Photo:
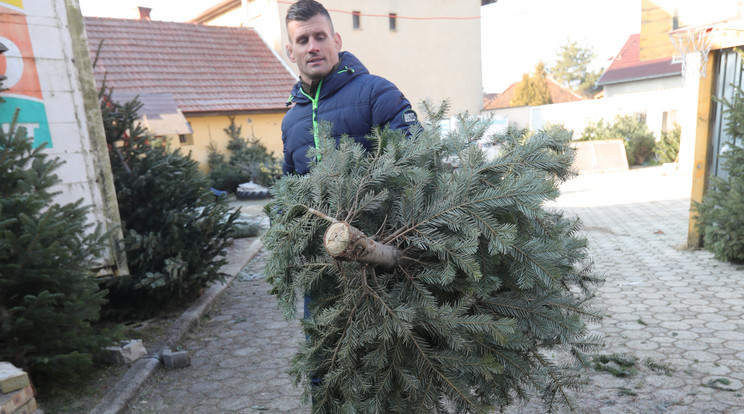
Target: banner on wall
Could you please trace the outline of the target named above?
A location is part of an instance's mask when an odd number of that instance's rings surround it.
[[[47,148],[53,147],[37,69],[22,0],[0,0],[0,41],[8,50],[0,56],[0,73],[6,77],[3,83],[3,88],[7,89],[0,94],[5,102],[3,106],[4,110],[0,112],[0,124],[7,133],[13,117],[16,111],[4,108],[20,108],[17,123],[27,129],[28,137],[33,139],[34,148],[46,142]]]

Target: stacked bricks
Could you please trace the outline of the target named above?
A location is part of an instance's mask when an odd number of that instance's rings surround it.
[[[34,392],[29,380],[28,374],[8,362],[0,362],[0,392],[0,414],[30,414],[36,412],[37,406],[34,396]]]

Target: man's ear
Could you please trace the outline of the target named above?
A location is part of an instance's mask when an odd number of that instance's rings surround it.
[[[338,54],[341,50],[342,46],[342,42],[340,34],[337,32],[335,32],[333,36],[334,42],[336,46],[336,51]]]
[[[292,45],[288,43],[285,47],[286,53],[289,59],[294,63],[296,63],[295,57],[294,57]]]

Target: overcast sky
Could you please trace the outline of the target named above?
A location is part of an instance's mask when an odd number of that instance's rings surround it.
[[[498,0],[498,2],[481,8],[483,84],[484,92],[501,92],[512,83],[520,81],[523,73],[531,72],[540,60],[549,65],[554,61],[558,49],[570,39],[594,50],[597,55],[595,67],[607,67],[630,35],[640,31],[641,9],[641,0]],[[188,21],[221,0],[121,0],[115,1],[79,0],[83,15],[88,16],[131,18],[138,18],[137,6],[152,7],[151,16],[152,20],[177,21]]]
[[[559,49],[571,39],[585,47],[592,48],[597,55],[596,67],[607,67],[631,34],[640,33],[641,13],[641,0],[499,0],[498,2],[481,8],[483,78],[484,92],[501,92],[512,83],[520,81],[523,73],[532,72],[536,64],[541,60],[550,66],[553,62]]]

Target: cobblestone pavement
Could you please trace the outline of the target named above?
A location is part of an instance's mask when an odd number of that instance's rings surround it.
[[[577,413],[743,413],[744,406],[744,267],[716,261],[711,254],[701,250],[693,251],[685,249],[690,208],[688,178],[656,168],[581,177],[565,184],[556,205],[570,215],[578,215],[582,220],[596,268],[606,276],[606,282],[598,292],[598,302],[606,317],[592,329],[604,335],[606,346],[600,354],[610,356],[622,354],[638,359],[623,378],[597,369],[590,372],[586,389],[573,394]],[[509,413],[527,413],[540,412],[539,406],[532,402],[509,408]]]
[[[716,261],[709,252],[685,249],[689,211],[689,178],[658,167],[614,173],[582,176],[565,184],[556,206],[571,216],[578,215],[584,223],[583,231],[589,241],[591,254],[598,270],[606,276],[606,283],[599,289],[598,304],[606,317],[591,330],[604,335],[606,346],[601,354],[616,362],[631,359],[623,377],[596,369],[590,370],[586,389],[572,393],[577,413],[744,413],[744,271],[742,267]],[[216,303],[213,310],[183,343],[183,348],[191,352],[192,366],[177,371],[158,370],[142,389],[139,398],[130,404],[131,413],[222,413],[308,413],[308,407],[300,405],[300,393],[285,372],[301,338],[297,322],[285,322],[260,275],[266,253],[259,254]],[[545,411],[536,403],[530,402],[509,407],[508,413],[539,413]]]
[[[275,297],[270,295],[262,274],[267,252],[263,250],[241,271],[231,285],[215,303],[211,311],[205,315],[197,328],[184,339],[182,347],[190,352],[191,365],[183,369],[173,370],[160,369],[143,385],[137,398],[129,404],[129,413],[192,413],[196,414],[217,413],[309,413],[307,407],[301,404],[301,388],[295,387],[293,380],[287,373],[290,361],[302,337],[298,321],[287,322],[283,319]]]

